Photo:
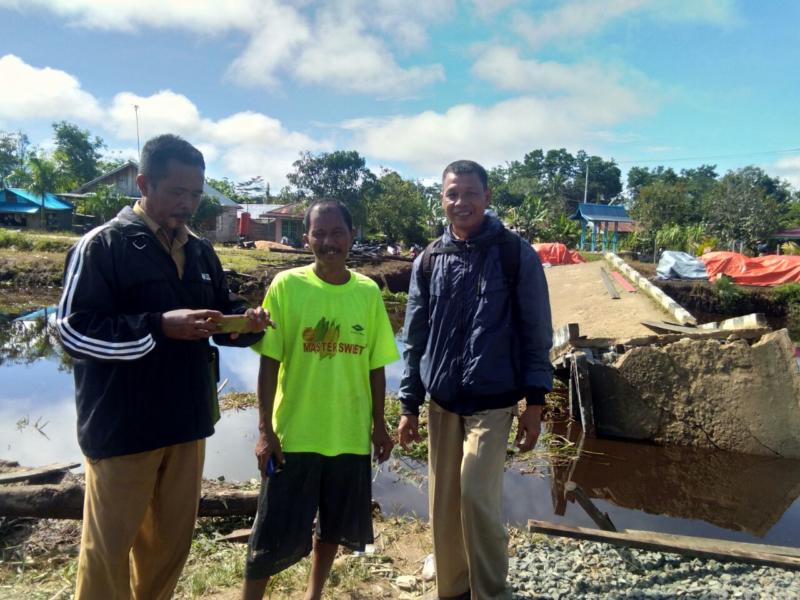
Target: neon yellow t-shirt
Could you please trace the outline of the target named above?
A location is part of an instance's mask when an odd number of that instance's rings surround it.
[[[335,285],[324,282],[313,271],[313,264],[280,272],[270,284],[263,303],[278,328],[269,330],[253,348],[257,352],[280,362],[272,422],[284,452],[313,452],[331,456],[348,453],[364,455],[370,453],[372,411],[369,372],[400,359],[378,285],[368,278],[353,271],[347,284]]]

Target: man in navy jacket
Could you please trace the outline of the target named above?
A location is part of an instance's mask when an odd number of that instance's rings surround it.
[[[439,598],[511,599],[506,577],[508,568],[506,532],[502,518],[502,487],[505,456],[513,417],[518,414],[518,402],[524,398],[527,408],[518,417],[517,444],[521,452],[532,449],[538,437],[545,393],[552,388],[552,369],[549,359],[552,331],[547,285],[539,258],[530,245],[505,229],[498,219],[485,213],[491,199],[486,170],[473,161],[456,161],[443,172],[442,204],[450,225],[434,248],[430,246],[414,262],[403,334],[406,366],[399,393],[403,409],[398,432],[403,447],[418,439],[418,413],[427,391],[431,398],[429,413],[429,497]]]

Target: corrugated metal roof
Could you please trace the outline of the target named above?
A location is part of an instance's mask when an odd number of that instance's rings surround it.
[[[0,202],[0,213],[11,214],[35,214],[41,209],[28,203],[14,203]]]
[[[770,236],[772,238],[800,239],[800,226],[792,228],[779,232],[775,233]]]
[[[41,208],[42,201],[41,197],[27,190],[20,188],[6,188],[6,193],[10,192],[18,197],[17,203],[21,200],[37,209]],[[59,211],[75,209],[72,204],[58,198],[49,191],[44,194],[45,200],[45,209]],[[34,211],[24,211],[5,211],[8,212],[36,212]],[[13,203],[3,202],[7,206],[13,206]]]
[[[585,203],[579,203],[576,212],[568,218],[577,220],[581,218],[588,221],[631,222],[633,221],[623,206]]]

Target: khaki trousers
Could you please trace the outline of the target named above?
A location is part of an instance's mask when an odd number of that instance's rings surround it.
[[[463,416],[450,412],[431,401],[429,413],[429,499],[436,571],[437,592],[440,598],[458,597],[470,590],[472,600],[511,599],[511,592],[506,583],[508,567],[508,536],[502,517],[502,489],[505,458],[510,428],[517,407],[484,411],[468,416]]]
[[[165,600],[171,597],[189,552],[198,506],[206,440],[198,440],[145,452],[97,460],[86,459],[86,488],[75,600]]]

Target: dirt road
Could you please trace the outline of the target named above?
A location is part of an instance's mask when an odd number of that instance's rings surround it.
[[[641,320],[672,320],[669,315],[641,291],[630,293],[625,291],[615,283],[621,299],[612,300],[601,278],[600,270],[601,266],[610,272],[609,266],[603,260],[575,265],[566,265],[550,267],[545,270],[549,288],[553,326],[557,328],[568,323],[579,323],[580,333],[592,337],[613,337],[620,338],[653,334],[651,330],[640,324]]]

